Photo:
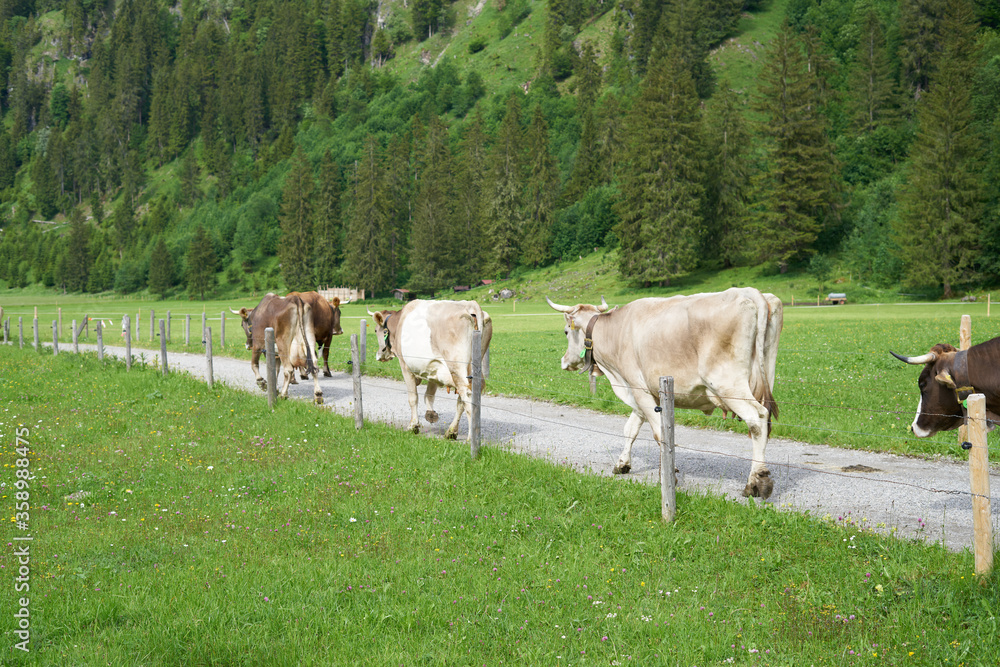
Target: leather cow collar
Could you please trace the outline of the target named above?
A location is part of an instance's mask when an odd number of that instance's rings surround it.
[[[592,336],[595,325],[599,317],[609,314],[618,308],[617,307],[603,313],[599,313],[592,316],[588,322],[585,329],[584,349],[581,355],[584,360],[584,367],[578,372],[591,372],[594,366],[593,355],[593,348],[594,344]]]
[[[955,391],[959,402],[964,404],[964,402],[975,390],[970,381],[968,368],[967,349],[956,352],[953,363],[952,372],[952,378],[955,385]]]

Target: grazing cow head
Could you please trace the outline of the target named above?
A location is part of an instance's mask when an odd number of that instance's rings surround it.
[[[392,349],[391,340],[393,331],[390,327],[394,326],[396,321],[395,317],[399,311],[390,311],[386,310],[373,312],[369,310],[368,313],[372,318],[376,329],[376,337],[378,341],[379,348],[376,357],[377,360],[383,362],[388,361],[396,356],[396,352]]]
[[[347,302],[341,303],[339,297],[335,297],[329,300],[330,305],[333,310],[332,331],[332,335],[343,335],[343,330],[341,326],[341,316],[340,305],[346,305]]]
[[[565,331],[567,339],[567,350],[562,359],[561,365],[564,370],[578,370],[584,367],[587,348],[585,342],[587,325],[594,316],[607,311],[609,307],[603,297],[600,306],[581,304],[574,306],[565,306],[554,303],[546,296],[547,303],[554,309],[563,313],[565,317]]]
[[[249,311],[244,307],[237,311],[231,308],[230,307],[231,312],[241,317],[241,325],[246,335],[246,341],[245,345],[247,350],[253,350],[252,329],[252,323],[250,320],[250,315],[252,311]]]
[[[954,364],[957,351],[952,345],[940,343],[934,346],[927,354],[916,357],[906,357],[890,351],[895,357],[909,364],[924,366],[918,378],[918,385],[920,396],[916,415],[910,429],[918,437],[928,437],[940,431],[956,429],[963,424],[964,420],[962,407],[960,403],[955,379]]]

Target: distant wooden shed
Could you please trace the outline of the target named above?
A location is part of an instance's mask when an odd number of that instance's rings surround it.
[[[408,301],[413,299],[417,296],[415,293],[409,290],[402,288],[399,288],[392,290],[392,297],[401,301]]]
[[[847,300],[846,293],[829,293],[825,300],[827,304],[834,305],[842,305],[846,304]]]
[[[455,293],[469,291],[471,287],[467,286],[453,286],[452,288]]]

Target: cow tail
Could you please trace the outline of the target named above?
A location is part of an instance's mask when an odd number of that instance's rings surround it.
[[[492,320],[488,312],[482,311],[483,315],[482,338],[482,352],[484,359],[487,355],[493,331],[493,325]],[[486,378],[484,373],[482,380],[481,391],[485,391],[486,383]]]
[[[768,437],[772,429],[772,419],[778,419],[778,406],[773,396],[767,373],[767,362],[765,352],[766,337],[770,313],[770,307],[763,295],[758,291],[755,295],[754,301],[757,308],[757,327],[755,339],[755,357],[752,367],[752,373],[756,378],[753,389],[754,396],[768,411]]]
[[[306,332],[306,318],[310,320],[309,324],[311,329],[311,308],[309,304],[300,299],[300,311],[299,324],[300,332],[306,352],[306,364],[307,372],[311,374],[316,375],[318,371],[313,361],[313,347]]]

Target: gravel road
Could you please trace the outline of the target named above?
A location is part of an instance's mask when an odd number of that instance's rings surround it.
[[[973,532],[969,472],[966,462],[936,461],[815,445],[780,439],[770,439],[765,458],[774,480],[774,492],[768,502],[777,508],[851,520],[878,531],[945,544],[950,550],[972,549]],[[546,402],[486,394],[481,405],[483,446],[497,446],[590,473],[609,476],[626,441],[622,434],[625,418]],[[716,494],[740,502],[749,502],[740,495],[749,472],[750,442],[741,424],[734,422],[734,431],[724,432],[677,427],[675,434],[679,490]],[[404,384],[393,380],[366,376],[362,378],[364,418],[406,426],[410,419]],[[632,472],[623,478],[659,484],[659,452],[646,425],[632,450]],[[214,358],[214,380],[244,391],[260,394],[247,361],[218,356]],[[332,378],[320,378],[326,407],[344,416],[353,416],[353,385],[350,375],[335,372]],[[454,416],[455,396],[440,391],[435,406],[441,417],[434,425],[423,420],[423,398],[419,406],[423,433],[440,438]],[[168,358],[169,366],[203,380],[207,366],[203,355],[170,352]],[[1000,470],[994,464],[990,476],[994,532],[997,536],[1000,504]],[[312,401],[312,380],[290,386],[290,397]],[[107,354],[124,357],[123,347],[104,347]],[[160,352],[133,348],[133,354],[156,356]],[[463,419],[458,436],[464,439],[468,425]]]

